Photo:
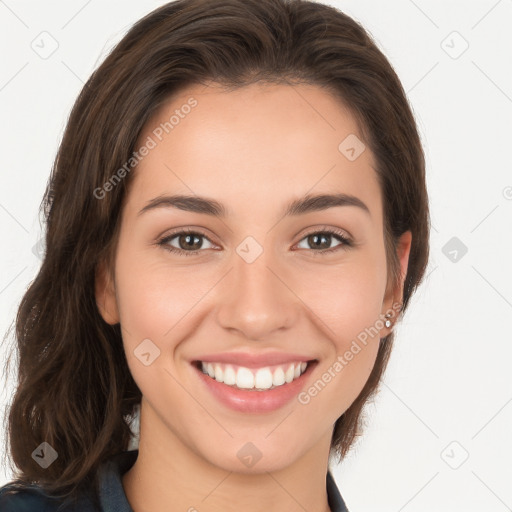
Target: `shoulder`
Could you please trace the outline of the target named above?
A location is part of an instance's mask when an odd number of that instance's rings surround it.
[[[326,479],[328,500],[329,506],[332,512],[349,512],[347,506],[340,493],[335,480],[330,470],[328,470]]]
[[[15,488],[9,484],[0,488],[0,512],[12,512],[37,511],[45,512],[56,511],[61,503],[55,499],[48,496],[39,488],[35,486],[26,487],[22,489]]]
[[[10,484],[0,487],[0,512],[72,512],[80,510],[80,512],[93,512],[96,510],[91,506],[87,506],[78,508],[66,503],[61,499],[50,496],[42,489],[36,485],[24,486],[23,488],[15,487]]]
[[[60,498],[47,494],[44,489],[34,483],[20,485],[15,482],[11,482],[0,488],[0,512],[96,512],[100,511],[132,512],[122,485],[122,476],[134,463],[138,454],[138,449],[118,453],[105,461],[98,470],[95,481],[98,485],[88,484],[81,488],[76,500]]]

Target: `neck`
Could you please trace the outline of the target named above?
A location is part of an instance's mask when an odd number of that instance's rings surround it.
[[[287,466],[270,469],[269,461],[263,458],[257,463],[258,472],[239,472],[221,468],[202,457],[191,447],[185,445],[146,404],[141,407],[139,453],[133,467],[123,475],[122,482],[127,498],[133,511],[171,512],[178,511],[196,512],[206,510],[210,512],[226,512],[242,510],[249,512],[261,511],[274,512],[285,510],[289,512],[329,512],[326,488],[326,475],[328,468],[328,457],[332,431],[327,432],[318,444]]]

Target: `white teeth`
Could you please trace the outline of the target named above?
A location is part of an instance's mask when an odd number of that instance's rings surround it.
[[[239,367],[237,373],[236,383],[237,387],[244,389],[250,389],[254,387],[254,376],[252,372],[247,368]]]
[[[273,381],[272,374],[269,368],[263,368],[256,371],[255,383],[255,387],[261,389],[269,389],[273,386]]]
[[[285,373],[285,381],[288,383],[292,382],[292,381],[294,377],[294,366],[295,365],[291,364],[290,365]]]
[[[220,365],[216,364],[214,365],[215,379],[216,380],[220,382],[223,382],[223,370]]]
[[[284,384],[285,382],[285,375],[283,370],[280,366],[274,371],[273,376],[273,385],[275,386],[279,386]]]
[[[268,390],[291,382],[302,375],[305,371],[308,363],[304,362],[291,363],[286,365],[275,366],[273,370],[269,367],[265,367],[254,370],[244,367],[218,363],[208,363],[202,362],[201,367],[203,372],[216,380],[225,384],[243,389],[247,389]]]
[[[224,383],[228,385],[235,385],[236,383],[236,374],[232,366],[228,365],[227,365],[225,369],[224,376]]]

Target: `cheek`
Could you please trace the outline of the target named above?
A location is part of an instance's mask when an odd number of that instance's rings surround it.
[[[325,360],[318,370],[318,379],[308,395],[303,398],[305,402],[319,394],[323,396],[322,400],[333,420],[340,416],[358,396],[368,379],[376,360],[383,323],[381,314],[386,282],[386,271],[383,253],[365,254],[360,253],[345,264],[309,275],[302,275],[301,288],[298,294],[312,312],[310,317],[322,331],[328,343]]]
[[[170,328],[170,318],[164,312],[170,313],[177,294],[176,287],[166,287],[160,282],[155,282],[154,277],[144,269],[139,268],[135,270],[119,271],[118,294],[121,320],[123,327],[130,336],[159,337]]]
[[[132,218],[125,218],[120,236],[116,262],[116,282],[119,311],[126,334],[134,338],[147,337],[161,340],[171,338],[171,335],[166,336],[193,305],[197,300],[193,288],[198,286],[199,281],[194,273],[184,265],[180,266],[177,258],[169,255],[164,249],[155,245],[155,241],[144,228],[133,224]]]
[[[143,350],[138,348],[144,341],[149,348],[159,355],[151,365],[151,369],[158,368],[180,373],[184,369],[174,364],[181,356],[180,352],[183,340],[191,337],[196,327],[200,325],[206,311],[205,305],[208,301],[208,295],[219,279],[219,268],[205,265],[201,269],[191,270],[190,265],[180,265],[176,259],[167,258],[163,249],[153,248],[129,251],[120,245],[116,267],[116,281],[119,311],[124,345],[129,366],[136,380],[151,378],[136,356]],[[144,382],[140,382],[140,387],[144,386]]]
[[[187,395],[177,382],[182,380],[181,370],[172,364],[178,344],[187,335],[186,328],[190,329],[187,315],[198,302],[197,296],[188,284],[196,282],[195,277],[160,264],[156,265],[135,254],[125,253],[123,257],[119,258],[116,270],[118,299],[123,343],[130,372],[146,400],[157,410],[164,410],[170,402],[175,407],[185,410],[188,404]]]
[[[360,332],[375,325],[381,313],[387,278],[383,251],[376,251],[354,252],[347,256],[343,263],[335,266],[310,268],[301,273],[298,294],[304,302],[318,318],[318,325],[324,324],[324,329],[339,351],[344,351],[347,342],[357,337]]]

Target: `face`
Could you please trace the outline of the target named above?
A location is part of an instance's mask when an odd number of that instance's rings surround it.
[[[311,453],[328,452],[334,424],[360,393],[375,363],[380,338],[389,333],[381,319],[401,297],[400,290],[389,290],[383,229],[383,206],[373,156],[362,144],[357,124],[347,108],[321,88],[303,85],[253,85],[228,92],[213,84],[192,86],[167,102],[147,124],[137,146],[149,148],[138,164],[124,204],[113,279],[97,278],[97,301],[106,322],[121,323],[127,360],[132,374],[143,395],[141,435],[167,448],[178,446],[204,462],[231,471],[270,471],[289,466]],[[338,201],[310,201],[288,213],[289,204],[317,195],[338,195]],[[400,243],[399,258],[405,276],[411,238],[406,233]],[[242,460],[246,454],[262,457],[253,468]],[[214,378],[204,374],[198,361],[210,362]],[[196,201],[169,201],[166,196],[187,195]],[[263,392],[252,387],[276,386]],[[292,367],[293,362],[309,363]]]

